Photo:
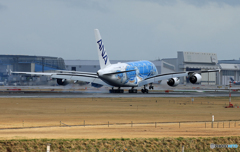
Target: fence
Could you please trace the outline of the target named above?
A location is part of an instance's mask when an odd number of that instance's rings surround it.
[[[56,127],[75,127],[79,126],[80,127],[99,126],[106,127],[106,128],[113,127],[144,127],[163,128],[209,128],[235,128],[240,127],[240,120],[220,121],[211,122],[209,121],[192,121],[172,122],[137,122],[135,123],[132,121],[128,123],[111,123],[109,120],[107,123],[101,124],[87,124],[87,121],[84,120],[81,124],[79,122],[79,125],[73,124],[68,124],[64,122],[60,121],[59,120],[59,124],[53,125],[33,126],[35,125],[26,125],[27,122],[26,121],[22,121],[21,128],[19,124],[18,127],[12,127],[8,125],[9,126],[4,127],[4,125],[1,125],[0,130],[13,129],[35,128],[39,128]]]

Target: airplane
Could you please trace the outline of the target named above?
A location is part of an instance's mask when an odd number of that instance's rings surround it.
[[[240,82],[238,81],[233,81],[235,80],[231,77],[230,76],[230,80],[232,84],[236,85],[240,85]]]
[[[190,82],[194,84],[200,83],[202,78],[201,73],[212,72],[218,72],[219,69],[214,70],[200,71],[192,71],[171,73],[163,74],[159,74],[155,66],[152,62],[144,60],[143,61],[139,61],[123,63],[111,64],[101,37],[99,30],[97,29],[94,30],[95,34],[96,42],[98,53],[100,68],[96,73],[89,72],[71,71],[60,70],[59,73],[48,73],[26,72],[13,72],[11,73],[26,74],[46,75],[51,76],[52,79],[57,79],[57,83],[60,85],[65,85],[69,83],[77,83],[81,81],[90,82],[93,86],[98,87],[107,86],[113,88],[108,91],[111,93],[124,93],[124,90],[120,88],[131,87],[128,92],[131,93],[138,93],[136,87],[143,87],[141,90],[142,93],[148,93],[148,89],[146,88],[149,84],[149,89],[154,89],[153,82],[160,82],[163,80],[167,80],[167,84],[173,87],[177,86],[180,82],[179,77],[185,77],[185,76],[189,77]]]

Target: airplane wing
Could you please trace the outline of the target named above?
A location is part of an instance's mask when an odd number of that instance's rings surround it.
[[[179,77],[190,76],[195,73],[201,73],[214,72],[218,72],[220,71],[218,68],[217,70],[213,70],[199,71],[193,71],[183,72],[173,73],[161,74],[147,78],[143,80],[140,83],[139,81],[139,86],[141,86],[151,83],[158,81],[164,80],[176,77]]]
[[[76,74],[83,74],[94,75],[98,76],[97,75],[96,73],[89,72],[85,72],[71,71],[59,70],[55,70],[61,72],[59,73],[55,73],[57,72],[53,73],[48,73],[34,72],[15,72],[17,71],[14,72],[10,71],[11,75],[12,73],[15,74],[22,74],[37,75],[46,75],[50,76],[56,74],[65,74],[63,73],[67,74],[71,74],[69,73]]]
[[[109,85],[100,79],[98,77],[96,73],[84,72],[66,71],[68,72],[62,73],[47,73],[31,72],[10,72],[16,74],[21,74],[38,75],[42,75],[51,76],[51,78],[60,79],[64,79],[68,80],[89,82],[98,84],[110,87],[112,87],[113,86]]]
[[[83,74],[79,73],[75,74],[69,73],[56,73],[54,74],[50,77],[57,79],[64,79],[76,81],[82,81],[94,83],[110,87],[111,87],[113,86],[109,85],[100,79],[98,77],[95,73],[93,74]]]
[[[61,73],[72,73],[81,74],[85,74],[98,75],[96,73],[90,72],[74,71],[60,70],[55,70]]]
[[[198,71],[189,71],[189,73],[202,73],[215,72],[220,72],[220,69],[214,69],[216,70],[212,70]]]
[[[33,72],[10,72],[10,74],[23,74],[36,75],[45,75],[50,76],[55,73],[47,73]]]
[[[151,77],[147,78],[143,80],[139,83],[139,86],[141,86],[151,83],[158,81],[164,80],[176,77],[179,77],[188,76],[188,72],[178,72],[180,73],[175,73],[161,74]]]

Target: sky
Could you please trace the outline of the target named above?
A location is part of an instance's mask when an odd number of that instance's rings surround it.
[[[53,0],[0,0],[0,54],[27,55],[52,56],[67,59],[98,60],[96,40],[94,34],[94,29],[99,29],[107,52],[110,60],[153,60],[165,58],[177,58],[177,51],[216,53],[219,60],[240,59],[240,0],[120,0]]]

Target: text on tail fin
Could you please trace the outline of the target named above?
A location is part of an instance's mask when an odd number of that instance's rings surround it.
[[[102,43],[102,39],[98,40],[100,41],[97,41],[99,47],[99,51],[102,52],[101,55],[104,61],[105,61],[105,66],[107,64],[108,58],[107,54],[106,53],[104,48],[104,44]]]

